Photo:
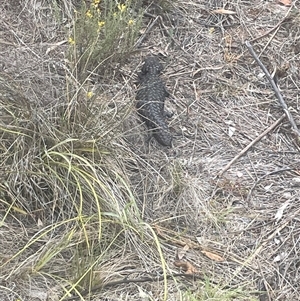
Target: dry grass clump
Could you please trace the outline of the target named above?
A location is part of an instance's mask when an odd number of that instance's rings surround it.
[[[121,159],[123,150],[115,151],[113,141],[119,135],[118,125],[126,115],[126,108],[117,113],[115,108],[110,108],[108,102],[103,99],[101,103],[96,103],[96,99],[88,98],[86,93],[78,91],[76,100],[70,105],[67,99],[50,107],[36,107],[22,93],[21,89],[9,78],[1,77],[0,85],[1,95],[1,179],[2,235],[1,254],[3,254],[1,265],[1,277],[10,281],[22,282],[35,277],[51,278],[59,283],[62,288],[72,284],[67,290],[93,284],[92,270],[105,256],[111,256],[110,250],[116,244],[118,249],[123,251],[125,232],[130,238],[132,232],[139,237],[142,227],[136,228],[141,223],[139,212]],[[23,236],[18,243],[19,247],[11,245],[11,236],[18,237],[13,229],[19,225],[23,226]],[[6,227],[11,230],[9,236],[5,232]]]
[[[42,97],[37,100],[26,88],[27,84],[34,89],[34,82],[26,82],[21,73],[30,71],[21,65],[18,74],[7,75],[5,71],[0,75],[1,155],[1,278],[7,282],[0,298],[15,300],[41,299],[62,300],[70,296],[70,292],[77,295],[103,281],[114,279],[115,270],[120,268],[128,242],[139,247],[142,239],[145,248],[156,258],[159,247],[151,227],[142,221],[127,173],[124,158],[129,157],[128,150],[122,144],[121,125],[131,110],[131,104],[123,98],[124,103],[117,107],[113,100],[104,93],[98,95],[99,91],[88,84],[91,76],[87,72],[96,61],[105,60],[113,47],[119,56],[124,54],[120,50],[128,51],[134,40],[131,30],[125,35],[124,21],[128,26],[138,28],[138,24],[132,23],[125,4],[113,9],[106,0],[98,13],[96,6],[92,12],[83,7],[74,20],[74,41],[69,39],[68,64],[61,62],[65,75],[58,78],[61,82],[47,103]],[[24,13],[20,15],[25,18],[32,13],[37,25],[43,18],[43,7],[36,7],[33,2],[25,4]],[[26,53],[30,60],[36,56],[40,59],[43,52],[34,44],[25,43],[33,50]],[[11,26],[6,36],[9,41],[11,31],[17,36],[25,29],[5,22],[2,26]],[[14,8],[7,3],[3,6],[9,15],[14,13]],[[63,44],[57,41],[47,53],[55,54],[54,49]],[[32,72],[46,72],[35,65],[31,65]],[[8,72],[14,66],[7,60],[5,68]],[[51,70],[47,76],[58,79],[56,74]],[[21,46],[12,42],[11,47],[14,51]],[[55,7],[49,6],[45,12],[55,12]],[[100,15],[104,20],[105,24],[99,24]],[[89,13],[98,14],[96,20]],[[102,8],[107,15],[102,16]],[[94,72],[99,66],[94,64]],[[158,261],[163,260],[163,256],[158,257]],[[91,6],[99,3],[94,1]],[[22,55],[17,58],[22,61]],[[135,261],[141,261],[136,256]],[[33,12],[29,9],[32,4]],[[15,282],[17,288],[12,287]]]
[[[299,293],[299,147],[287,121],[281,118],[282,112],[267,81],[244,46],[245,40],[250,40],[266,67],[277,76],[278,85],[296,121],[300,125],[298,99],[299,91],[298,28],[299,12],[296,6],[286,7],[274,2],[250,1],[123,1],[5,1],[0,4],[0,27],[4,33],[0,58],[0,239],[0,300],[104,300],[180,300],[189,301],[212,300],[297,300]],[[162,76],[172,96],[165,104],[174,114],[169,124],[174,137],[174,148],[164,149],[154,141],[146,142],[145,128],[141,126],[134,111],[135,84],[133,75],[139,67],[141,58],[151,53],[159,56],[166,67]],[[268,127],[279,120],[278,124],[223,173],[224,167],[244,148]],[[148,13],[142,18],[145,7]]]

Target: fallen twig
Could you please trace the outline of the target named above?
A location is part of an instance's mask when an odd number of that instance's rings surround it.
[[[231,166],[234,162],[235,162],[242,156],[254,145],[259,141],[267,134],[283,121],[285,117],[285,115],[284,113],[281,117],[272,124],[262,133],[257,137],[248,145],[237,155],[221,170],[218,175],[219,177],[223,175],[223,173],[227,171]]]
[[[259,58],[261,57],[261,56],[267,48],[273,39],[276,35],[280,28],[281,27],[277,27],[275,31],[267,42],[264,46],[260,53],[256,56]],[[252,64],[255,62],[250,63]]]
[[[290,12],[293,7],[294,6],[291,6],[285,15],[282,19],[282,20],[278,22],[275,26],[268,31],[262,35],[255,38],[250,41],[252,43],[268,35],[274,31],[274,30],[278,30],[279,28],[286,19],[288,16]]]
[[[260,60],[253,49],[253,48],[249,41],[246,41],[245,44],[251,54],[257,63],[263,71],[264,72],[272,87],[279,102],[291,125],[293,132],[298,135],[298,142],[300,139],[300,132],[285,102],[274,80],[266,68]]]
[[[143,42],[147,35],[151,30],[156,23],[159,19],[160,16],[156,16],[156,17],[151,15],[151,17],[154,17],[154,19],[147,28],[143,34],[137,41],[134,46],[134,48],[138,48],[142,43]]]
[[[161,281],[164,279],[164,275],[157,276],[151,275],[145,277],[129,279],[126,277],[122,279],[102,284],[94,287],[89,290],[86,290],[80,293],[80,295],[74,296],[63,300],[68,301],[73,301],[79,299],[80,299],[84,296],[86,296],[91,293],[94,293],[101,290],[109,287],[116,286],[123,284],[135,283],[152,282],[156,282]],[[168,279],[173,279],[176,277],[183,277],[192,279],[197,280],[195,279],[201,280],[205,280],[203,276],[191,274],[181,273],[176,273],[171,275],[166,275],[167,280]],[[217,285],[216,281],[211,283]],[[229,286],[226,287],[229,288]]]
[[[182,47],[180,43],[181,42],[178,42],[170,32],[166,25],[164,24],[163,19],[160,15],[160,23],[165,31],[166,35],[167,33],[168,35],[172,40],[182,51],[190,56],[192,56],[183,48]]]

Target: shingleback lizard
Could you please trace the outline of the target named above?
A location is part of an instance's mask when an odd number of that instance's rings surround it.
[[[145,60],[139,75],[139,82],[140,86],[136,94],[137,104],[136,106],[138,113],[151,131],[156,140],[161,144],[165,146],[172,146],[172,137],[165,119],[168,114],[164,110],[164,105],[165,99],[169,94],[167,91],[163,82],[159,76],[163,69],[162,65],[156,57],[147,57]]]

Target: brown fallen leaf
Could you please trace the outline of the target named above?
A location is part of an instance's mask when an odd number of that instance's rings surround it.
[[[213,10],[212,13],[221,14],[225,14],[229,15],[236,14],[236,12],[230,10],[222,9],[215,9],[217,10]]]
[[[291,6],[292,2],[291,0],[278,0],[278,3],[282,4],[286,6]]]
[[[176,251],[176,255],[175,258],[180,260],[184,257],[186,253],[189,249],[189,247],[190,246],[186,245],[182,248],[178,248]]]
[[[192,274],[198,273],[198,270],[189,262],[179,260],[175,260],[174,263],[175,266],[178,267],[182,268],[185,272],[185,274],[194,275]]]
[[[209,258],[215,261],[220,262],[224,261],[225,259],[219,255],[212,253],[208,251],[202,250],[201,252]]]

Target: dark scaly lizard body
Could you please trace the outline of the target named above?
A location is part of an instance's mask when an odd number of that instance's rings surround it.
[[[154,57],[149,57],[145,59],[139,78],[140,87],[137,92],[136,99],[138,100],[137,105],[138,113],[151,131],[156,140],[161,144],[165,146],[171,146],[172,138],[167,124],[165,118],[167,114],[164,110],[164,105],[165,99],[169,94],[167,91],[163,82],[159,76],[163,68],[162,64]]]

